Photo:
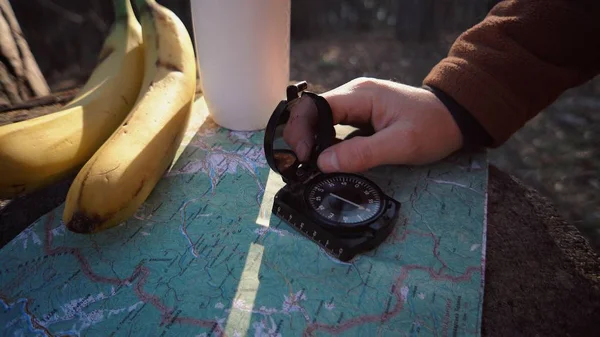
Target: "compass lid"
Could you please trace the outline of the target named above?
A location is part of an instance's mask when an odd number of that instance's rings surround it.
[[[264,148],[266,159],[271,169],[280,174],[286,183],[293,182],[301,182],[319,172],[317,165],[317,159],[320,153],[333,144],[335,137],[332,112],[328,102],[321,96],[306,90],[308,86],[306,80],[287,87],[287,99],[280,102],[272,114],[265,130],[264,143]]]

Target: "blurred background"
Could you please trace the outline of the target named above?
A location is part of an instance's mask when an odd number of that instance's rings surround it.
[[[497,0],[292,0],[291,53],[291,79],[307,80],[328,90],[359,76],[370,76],[394,80],[411,85],[419,85],[432,67],[445,56],[451,44],[461,32],[482,20]],[[554,202],[564,216],[587,236],[596,250],[600,252],[600,94],[600,77],[579,87],[570,90],[518,132],[502,147],[490,151],[490,162],[535,188]],[[52,92],[75,88],[84,82],[94,66],[97,54],[113,20],[112,1],[102,0],[9,0],[26,40]],[[189,0],[158,0],[177,14],[192,34],[189,5]]]

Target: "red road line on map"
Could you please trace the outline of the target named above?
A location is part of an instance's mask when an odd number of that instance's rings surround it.
[[[327,325],[319,323],[309,325],[304,332],[304,336],[310,336],[314,331],[319,330],[334,334],[338,334],[358,325],[368,323],[374,323],[378,322],[382,323],[390,319],[401,312],[403,308],[403,300],[400,291],[401,286],[411,270],[424,270],[428,272],[433,279],[440,280],[447,280],[453,282],[466,281],[470,279],[473,272],[479,269],[476,267],[468,267],[464,274],[456,276],[440,274],[436,273],[431,267],[427,267],[416,265],[407,265],[401,267],[401,271],[394,285],[394,290],[393,292],[396,298],[396,303],[393,309],[380,315],[369,315],[356,317],[338,325]]]
[[[401,242],[405,240],[409,234],[427,237],[431,237],[434,243],[433,250],[433,254],[438,261],[443,265],[437,272],[431,267],[427,267],[415,264],[402,266],[401,271],[394,285],[393,292],[396,298],[396,303],[393,309],[380,315],[369,315],[356,317],[338,325],[327,325],[319,323],[309,325],[304,331],[304,335],[308,336],[317,330],[323,330],[329,333],[337,334],[361,324],[379,322],[383,323],[399,313],[403,307],[403,301],[400,289],[403,282],[404,282],[410,271],[419,270],[428,272],[431,278],[435,280],[446,280],[452,282],[459,282],[469,280],[474,272],[479,271],[481,267],[477,267],[471,266],[466,269],[464,274],[456,276],[446,274],[442,274],[442,270],[448,267],[439,255],[439,241],[433,233],[428,233],[410,230],[406,230],[400,238],[394,237],[393,243]]]
[[[24,298],[25,302],[23,306],[25,313],[29,318],[31,322],[31,325],[36,329],[44,331],[44,332],[46,336],[52,336],[51,332],[45,327],[39,323],[35,316],[33,314],[30,310],[29,306],[31,301],[33,301],[29,298]],[[0,296],[0,300],[2,301],[8,305],[14,305],[14,302],[10,302],[8,299],[1,295]]]
[[[480,267],[471,266],[466,268],[465,273],[457,276],[442,274],[433,270],[434,268],[417,265],[410,265],[406,266],[403,266],[403,268],[409,268],[409,270],[422,270],[427,271],[432,278],[436,280],[442,280],[454,282],[464,282],[469,280],[474,272],[480,271]]]
[[[211,328],[216,326],[215,331],[219,336],[226,336],[216,321],[198,319],[190,317],[178,317],[173,320],[173,310],[164,305],[161,301],[159,297],[145,292],[143,287],[150,274],[149,270],[145,266],[138,265],[129,277],[124,279],[104,277],[94,273],[89,263],[78,248],[74,248],[60,247],[52,248],[52,244],[53,238],[51,225],[54,219],[54,212],[51,212],[44,226],[45,231],[44,246],[44,250],[46,254],[67,253],[71,254],[77,259],[84,274],[91,280],[95,282],[107,283],[119,286],[128,284],[134,280],[138,275],[140,277],[135,285],[134,291],[140,300],[153,306],[160,312],[162,318],[161,325],[171,320],[175,322]]]
[[[212,322],[204,320],[197,319],[189,317],[178,317],[173,321],[180,323],[188,324],[208,328],[216,327],[215,331],[219,334],[224,335],[224,331],[222,331],[220,327],[216,322]]]
[[[51,248],[53,239],[50,227],[54,217],[54,213],[50,213],[48,220],[45,224],[45,240],[44,249],[46,254],[57,254],[68,253],[74,256],[78,261],[84,274],[93,281],[96,282],[107,283],[119,286],[131,282],[137,275],[139,271],[139,267],[134,271],[130,277],[124,280],[116,278],[110,278],[98,275],[93,272],[91,267],[78,248],[71,248],[63,247]]]
[[[144,292],[143,288],[147,279],[149,275],[148,269],[144,267],[140,267],[140,277],[138,281],[135,285],[134,290],[137,296],[145,303],[149,303],[155,307],[160,311],[162,320],[161,324],[168,320],[169,316],[171,315],[172,311],[163,304],[158,296],[152,295]]]
[[[168,308],[163,304],[158,296],[148,294],[143,291],[143,287],[150,274],[149,270],[145,267],[140,267],[140,277],[135,286],[135,292],[141,300],[154,306],[160,311],[162,319],[161,325],[170,321],[175,322],[199,326],[209,328],[216,327],[215,330],[219,335],[224,335],[224,333],[215,321],[211,321],[193,318],[191,317],[173,317],[173,310]]]
[[[43,326],[38,322],[36,318],[30,310],[29,308],[30,302],[28,298],[25,304],[24,309],[25,313],[29,316],[32,324],[36,329],[43,330],[46,335],[48,336],[52,336],[52,334],[47,328]],[[60,337],[65,337],[70,335],[63,335]]]
[[[394,290],[393,292],[396,298],[396,303],[391,311],[389,311],[380,315],[370,315],[355,317],[339,325],[335,326],[318,323],[309,325],[304,332],[304,336],[312,335],[313,332],[317,330],[322,330],[333,334],[337,334],[349,329],[357,325],[368,323],[380,322],[382,323],[388,320],[400,312],[403,308],[403,302],[401,299],[400,286],[408,275],[408,270],[403,268],[400,274],[394,285]]]
[[[438,272],[438,273],[447,268],[447,265],[443,259],[439,255],[439,246],[440,240],[432,233],[423,232],[412,230],[406,230],[400,238],[397,237],[397,235],[393,234],[393,243],[400,243],[406,240],[406,239],[409,234],[424,237],[430,237],[433,242],[433,254],[436,259],[440,262],[442,266]]]

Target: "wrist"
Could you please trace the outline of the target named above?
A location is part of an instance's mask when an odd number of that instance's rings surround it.
[[[461,143],[460,147],[469,149],[489,146],[492,142],[492,138],[476,119],[463,107],[450,96],[438,88],[425,85],[421,87],[434,96],[439,104],[443,105],[446,111],[452,118],[456,127],[459,131],[461,136]]]
[[[428,90],[421,89],[425,98],[427,103],[426,105],[429,112],[434,116],[435,126],[432,130],[436,135],[434,138],[443,143],[441,147],[451,151],[455,151],[459,150],[465,146],[465,141],[463,133],[459,125],[448,108],[438,97]]]

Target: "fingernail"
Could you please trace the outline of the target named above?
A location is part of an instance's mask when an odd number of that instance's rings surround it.
[[[340,167],[339,166],[339,162],[336,153],[333,151],[326,151],[320,154],[318,161],[318,165],[322,170],[327,171],[339,171]]]
[[[304,141],[302,141],[298,146],[296,150],[296,154],[299,160],[303,161],[309,159],[307,158],[309,149],[308,147],[308,144]]]

